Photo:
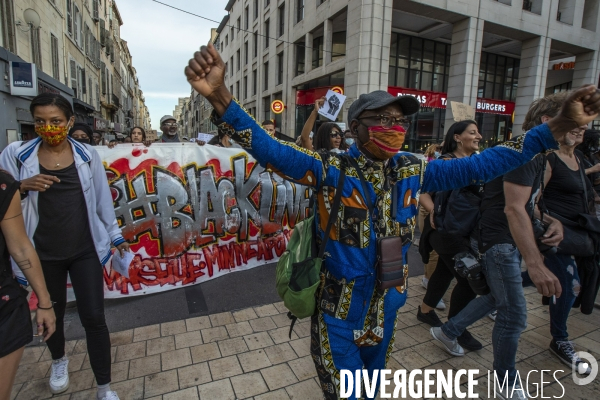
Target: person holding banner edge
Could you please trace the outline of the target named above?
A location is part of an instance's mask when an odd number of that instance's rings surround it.
[[[46,341],[52,356],[50,391],[54,394],[65,392],[69,387],[68,360],[65,353],[64,318],[67,296],[67,273],[70,278],[77,300],[78,312],[85,331],[90,363],[98,385],[97,399],[102,400],[118,400],[117,394],[110,390],[111,374],[110,337],[104,314],[104,294],[103,265],[111,258],[113,245],[122,254],[129,249],[129,244],[123,238],[115,216],[112,199],[103,164],[96,150],[89,145],[80,143],[66,136],[75,119],[71,104],[61,94],[43,93],[32,99],[30,110],[35,122],[35,130],[39,137],[31,142],[13,142],[0,154],[0,166],[21,181],[20,189],[27,235],[34,244],[40,259],[44,276],[56,316],[56,332]],[[13,270],[20,283],[27,285],[27,281],[13,263]]]
[[[185,69],[185,74],[192,87],[214,106],[213,123],[230,132],[232,137],[264,166],[291,180],[317,189],[318,212],[316,216],[319,236],[323,234],[323,223],[329,216],[328,204],[335,190],[342,190],[342,207],[327,245],[322,275],[328,290],[318,290],[317,310],[312,319],[312,334],[311,349],[325,398],[338,398],[340,369],[366,369],[370,372],[384,368],[392,350],[397,312],[406,300],[406,266],[404,284],[383,291],[378,288],[375,275],[377,236],[401,236],[405,244],[402,248],[404,263],[413,233],[418,191],[422,185],[424,191],[441,191],[485,182],[528,162],[534,155],[557,146],[556,139],[563,138],[568,131],[593,119],[600,109],[600,95],[594,86],[583,87],[572,95],[559,116],[514,140],[468,158],[431,162],[425,171],[425,163],[406,153],[399,153],[408,126],[405,117],[418,111],[419,102],[411,96],[394,97],[383,90],[361,95],[352,105],[348,113],[349,126],[356,140],[348,154],[358,167],[346,166],[347,180],[342,188],[337,188],[337,180],[340,175],[339,158],[331,154],[314,152],[274,140],[256,122],[235,100],[224,85],[225,66],[218,52],[210,43],[194,54]],[[544,275],[535,285],[556,292],[556,283]],[[392,207],[392,199],[401,199],[396,208]],[[376,198],[372,204],[366,203],[367,198]]]

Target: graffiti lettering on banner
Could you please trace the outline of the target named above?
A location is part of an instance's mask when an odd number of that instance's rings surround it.
[[[239,271],[276,261],[284,251],[294,225],[306,216],[310,195],[308,188],[290,182],[264,169],[247,153],[242,150],[184,143],[174,144],[159,144],[109,149],[97,147],[104,163],[113,199],[117,220],[135,255],[129,269],[129,277],[124,277],[113,269],[110,262],[104,267],[105,297],[112,298],[152,293],[204,282],[230,272]]]

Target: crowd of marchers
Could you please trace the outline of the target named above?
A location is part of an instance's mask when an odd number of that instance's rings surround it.
[[[476,121],[459,121],[450,126],[442,144],[431,147],[425,157],[401,151],[412,115],[419,110],[419,102],[411,96],[393,96],[383,90],[361,94],[348,108],[346,130],[331,121],[313,129],[324,99],[319,99],[295,144],[275,129],[271,120],[258,123],[230,94],[224,83],[224,62],[211,44],[195,53],[184,70],[188,83],[215,108],[211,117],[219,132],[206,146],[237,147],[249,153],[261,164],[288,179],[313,188],[316,241],[324,246],[316,304],[311,320],[311,353],[325,399],[339,399],[341,369],[384,370],[395,339],[404,334],[395,329],[399,309],[406,303],[408,270],[407,252],[413,241],[416,221],[420,231],[419,251],[426,265],[423,285],[427,290],[415,317],[431,326],[431,334],[453,357],[483,348],[480,341],[467,328],[487,315],[495,320],[492,336],[495,374],[508,377],[508,384],[498,390],[503,398],[529,398],[520,383],[515,366],[519,338],[526,326],[527,312],[523,286],[534,285],[550,312],[551,351],[568,366],[582,364],[566,330],[570,308],[579,307],[584,314],[591,314],[600,281],[599,263],[600,225],[595,205],[600,202],[600,133],[586,129],[600,112],[600,91],[592,85],[538,99],[529,108],[521,136],[480,152],[481,137]],[[111,387],[110,337],[104,314],[102,269],[113,253],[130,251],[116,220],[104,167],[95,146],[105,143],[86,125],[76,123],[71,104],[60,95],[45,93],[33,98],[30,107],[38,137],[10,144],[0,155],[0,371],[0,399],[8,399],[24,346],[36,336],[45,341],[51,354],[50,391],[55,394],[65,392],[70,384],[64,332],[67,274],[74,290],[100,400],[119,399]],[[162,143],[181,142],[176,119],[167,115],[161,119]],[[457,282],[450,299],[448,321],[443,324],[434,309],[447,307],[442,299],[454,278]],[[37,297],[36,329],[33,334],[25,286],[30,285]],[[386,273],[379,262],[392,252],[401,260],[399,269]],[[144,129],[135,126],[127,140],[149,146]]]

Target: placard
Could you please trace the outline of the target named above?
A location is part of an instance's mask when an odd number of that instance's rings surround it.
[[[337,119],[338,114],[339,114],[346,99],[346,96],[335,92],[329,89],[326,95],[326,99],[324,105],[319,109],[318,113],[331,120],[334,121]]]
[[[467,120],[474,120],[475,116],[475,109],[469,105],[459,102],[451,101],[451,109],[453,118],[456,122]]]

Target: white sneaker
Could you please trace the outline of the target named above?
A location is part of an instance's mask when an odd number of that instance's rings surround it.
[[[517,382],[514,388],[510,388],[509,385],[504,386],[504,390],[501,390],[498,383],[495,384],[495,398],[506,400],[526,400],[530,398],[524,389],[521,388],[518,382]]]
[[[492,321],[494,321],[496,320],[497,313],[497,310],[492,311],[489,315],[488,313],[488,316]]]
[[[438,303],[435,308],[439,310],[445,310],[446,308],[446,306],[442,298]]]
[[[426,289],[427,289],[429,279],[424,277],[422,279],[422,287]]]
[[[52,361],[51,370],[51,375],[49,383],[51,393],[56,394],[63,393],[68,389],[69,385],[68,365],[69,361],[65,355],[62,359]]]
[[[112,391],[108,391],[103,397],[97,397],[98,400],[120,400],[116,392]]]
[[[443,345],[445,350],[450,354],[454,356],[464,356],[464,349],[458,344],[457,339],[452,340],[447,337],[442,331],[441,327],[430,327],[430,333],[432,337]]]

